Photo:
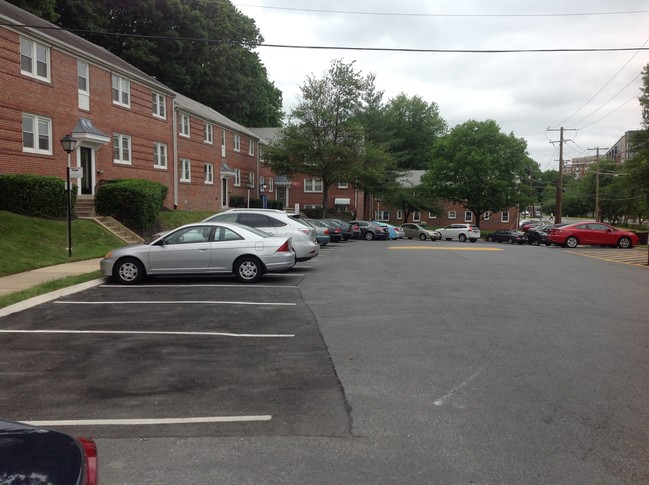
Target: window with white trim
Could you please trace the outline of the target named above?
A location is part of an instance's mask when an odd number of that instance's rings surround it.
[[[349,186],[348,182],[339,182],[338,184],[338,188],[341,189],[348,189],[349,187]]]
[[[390,212],[388,211],[378,211],[377,216],[377,220],[380,221],[384,221],[386,222],[390,220]]]
[[[419,211],[414,211],[413,214],[413,221],[416,222],[420,222],[421,220],[421,212]]]
[[[23,152],[45,154],[52,155],[52,131],[51,133],[52,122],[50,118],[43,117],[29,114],[22,114],[22,134]]]
[[[265,192],[267,188],[265,181],[265,177],[260,175],[259,178],[259,182],[260,192]]]
[[[127,135],[116,133],[114,133],[113,138],[113,159],[115,163],[127,164],[131,164],[131,137]]]
[[[323,192],[323,187],[322,180],[315,178],[311,179],[304,179],[304,193],[316,193]]]
[[[250,171],[248,175],[248,188],[252,188],[255,187],[255,173],[251,171]]]
[[[214,182],[214,165],[211,163],[207,163],[204,165],[205,183],[206,184],[212,185]]]
[[[209,123],[205,123],[204,128],[204,142],[208,144],[213,144],[213,125]]]
[[[483,220],[488,221],[490,220],[490,215],[492,214],[488,211],[484,212]]]
[[[225,129],[222,129],[221,136],[221,153],[222,157],[225,157],[226,155],[226,133]]]
[[[510,222],[509,221],[509,212],[507,211],[502,211],[501,214],[501,222],[506,223]]]
[[[430,219],[436,219],[437,217],[437,215],[431,212],[429,212],[428,217]]]
[[[185,114],[180,114],[178,122],[179,122],[179,135],[185,137],[190,137],[190,119],[189,115]]]
[[[268,180],[268,189],[271,194],[274,190],[274,179],[271,177],[269,177]]]
[[[465,211],[464,216],[464,222],[472,222],[473,220],[473,213],[470,211]]]
[[[240,187],[241,185],[241,170],[237,168],[234,169],[235,174],[234,181],[234,186],[236,187]]]
[[[154,146],[154,167],[158,168],[167,169],[167,144],[159,143],[155,142],[153,148]]]
[[[166,119],[166,96],[160,93],[156,92],[152,92],[152,112],[153,116],[159,118]]]
[[[183,182],[191,182],[191,163],[189,159],[181,158],[180,161],[180,181]]]
[[[448,219],[456,219],[456,211],[448,211]]]
[[[21,64],[21,73],[28,76],[48,82],[50,82],[50,48],[26,38],[21,37],[20,42]]]
[[[130,81],[127,79],[117,75],[113,73],[112,78],[112,99],[113,103],[122,106],[130,108]]]
[[[403,212],[401,210],[397,210],[396,215],[397,220],[402,220],[403,218]]]
[[[86,62],[77,59],[78,96],[78,104],[80,109],[88,111],[90,109],[89,66]]]
[[[254,156],[255,152],[254,145],[254,141],[251,139],[249,139],[249,154],[250,156]]]
[[[237,152],[240,152],[240,147],[241,139],[239,134],[234,134],[234,146],[233,150]]]

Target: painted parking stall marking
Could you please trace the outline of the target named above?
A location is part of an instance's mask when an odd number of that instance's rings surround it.
[[[247,338],[293,338],[296,334],[239,334],[228,332],[193,332],[171,331],[125,331],[95,330],[55,330],[51,329],[43,330],[22,330],[0,329],[0,334],[69,334],[92,335],[150,335],[154,336],[161,335],[188,336],[213,336],[224,337]]]
[[[177,305],[184,304],[207,305],[238,305],[261,306],[296,306],[296,303],[266,302],[225,301],[178,300],[168,301],[145,300],[131,301],[92,301],[88,302],[80,301],[64,301],[56,300],[54,304],[71,305],[109,305],[113,304],[124,305],[131,305],[136,304],[140,305],[147,304],[152,304],[156,305],[165,304],[170,304]]]
[[[227,423],[238,422],[269,421],[272,419],[272,415],[253,415],[247,416],[244,415],[240,416],[226,416],[204,417],[182,418],[167,418],[119,419],[96,419],[74,420],[54,420],[32,421],[22,421],[26,424],[34,426],[121,426],[154,425],[183,424],[210,423]]]
[[[648,262],[649,257],[647,251],[643,248],[626,249],[610,248],[597,248],[585,247],[572,250],[564,250],[568,253],[595,259],[611,262],[636,266],[649,267]]]
[[[443,246],[445,247],[417,246],[391,246],[387,249],[394,250],[427,250],[458,251],[503,251],[503,248],[481,247],[458,247],[454,246],[450,247]]]

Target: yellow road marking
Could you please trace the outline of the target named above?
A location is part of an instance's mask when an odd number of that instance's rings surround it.
[[[593,253],[589,253],[577,251],[566,251],[568,253],[600,260],[617,263],[638,266],[645,266],[649,267],[646,261],[638,259],[628,259],[626,255],[620,255],[622,259],[618,259],[613,256],[600,255]]]
[[[387,249],[396,250],[444,250],[467,251],[504,251],[500,248],[466,247],[440,247],[418,246],[391,246]]]

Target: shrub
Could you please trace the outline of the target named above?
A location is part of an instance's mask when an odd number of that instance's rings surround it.
[[[97,192],[95,199],[96,211],[98,215],[111,216],[136,232],[142,233],[155,225],[158,214],[162,208],[168,189],[164,184],[138,179],[116,179],[101,186]]]
[[[67,213],[67,192],[65,188],[65,181],[59,178],[51,176],[42,176],[27,174],[2,174],[0,178],[0,209],[19,214],[41,217],[65,217]],[[77,189],[73,184],[71,193],[72,213],[76,204]]]
[[[229,206],[235,208],[242,208],[246,207],[246,202],[244,197],[240,196],[231,196],[229,202]]]

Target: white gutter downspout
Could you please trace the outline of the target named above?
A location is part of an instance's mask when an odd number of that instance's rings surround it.
[[[178,154],[177,131],[177,115],[178,107],[174,101],[173,116],[173,181],[173,198],[174,210],[178,209],[178,172],[179,174],[178,165]]]

